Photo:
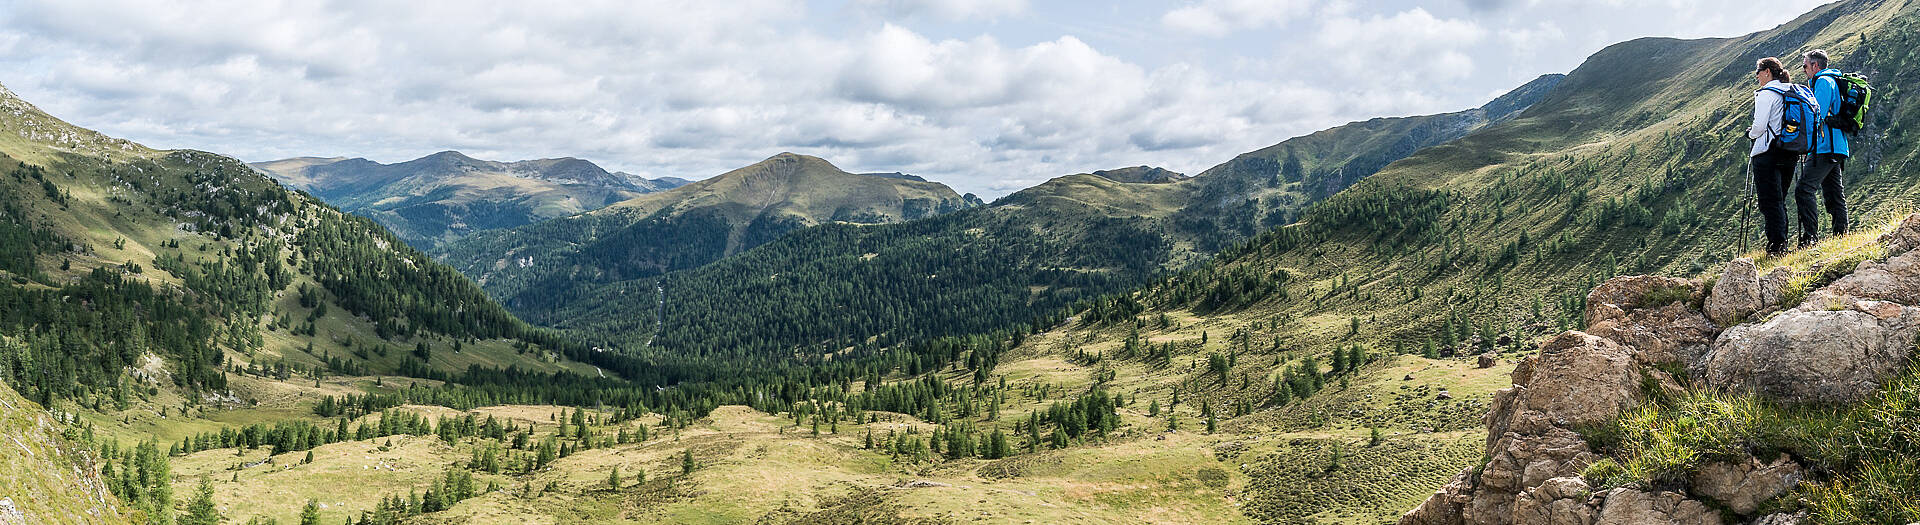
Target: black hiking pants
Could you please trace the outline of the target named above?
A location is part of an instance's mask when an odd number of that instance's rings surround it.
[[[1796,208],[1801,229],[1800,241],[1803,246],[1811,244],[1819,231],[1819,214],[1815,207],[1815,192],[1822,193],[1825,210],[1831,219],[1831,232],[1836,237],[1846,232],[1848,223],[1842,185],[1844,163],[1847,157],[1836,154],[1816,154],[1810,156],[1795,183],[1794,193]]]
[[[1773,149],[1752,157],[1752,169],[1757,202],[1763,221],[1763,229],[1768,243],[1767,251],[1774,254],[1785,250],[1788,228],[1785,206],[1786,191],[1793,180],[1794,169],[1799,155]]]

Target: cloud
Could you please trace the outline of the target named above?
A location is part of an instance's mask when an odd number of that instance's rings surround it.
[[[1472,75],[1474,62],[1463,50],[1484,38],[1486,31],[1473,21],[1459,19],[1441,19],[1420,7],[1387,16],[1375,15],[1366,18],[1338,17],[1324,21],[1313,39],[1329,57],[1328,65],[1355,77],[1373,76],[1394,79],[1399,82],[1416,81],[1426,82],[1458,80]]]
[[[1027,0],[856,0],[856,4],[868,10],[892,17],[908,17],[924,15],[930,15],[949,20],[989,20],[1018,15],[1026,13],[1029,8]]]
[[[1174,9],[1162,15],[1161,21],[1165,26],[1178,31],[1210,37],[1221,37],[1236,31],[1281,25],[1307,14],[1316,2],[1301,0],[1204,0]]]
[[[1650,32],[1730,34],[1778,24],[1810,0],[1769,0],[1761,12],[1668,0],[1616,0],[1598,3],[1466,0],[1485,10],[1397,9],[1359,2],[1196,0],[1168,9],[1031,3],[1024,0],[855,0],[853,8],[875,16],[851,24],[845,10],[818,8],[800,0],[584,0],[547,4],[478,0],[267,2],[232,0],[0,0],[0,83],[63,119],[158,147],[206,149],[257,161],[301,155],[359,155],[391,163],[450,148],[501,160],[574,155],[642,176],[709,177],[786,150],[820,155],[851,171],[907,171],[991,198],[1063,174],[1143,164],[1194,173],[1246,151],[1354,119],[1466,109],[1542,73],[1566,70],[1604,44]],[[1658,4],[1671,11],[1667,17],[1634,17]]]

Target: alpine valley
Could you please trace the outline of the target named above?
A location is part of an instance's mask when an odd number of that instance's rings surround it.
[[[569,158],[502,163],[446,151],[399,164],[314,156],[249,164],[214,152],[157,150],[69,124],[0,89],[0,393],[0,523],[1127,523],[1676,524],[1911,523],[1920,515],[1920,375],[1911,364],[1920,333],[1920,198],[1903,89],[1920,78],[1920,6],[1910,0],[1846,0],[1819,7],[1771,30],[1731,38],[1630,40],[1605,47],[1568,73],[1543,75],[1471,110],[1347,123],[1236,156],[1195,175],[1144,165],[1063,175],[988,202],[917,175],[848,172],[819,157],[785,151],[731,171],[649,180]],[[1845,174],[1853,232],[1783,256],[1764,256],[1741,225],[1753,61],[1819,47],[1843,57],[1878,89]]]

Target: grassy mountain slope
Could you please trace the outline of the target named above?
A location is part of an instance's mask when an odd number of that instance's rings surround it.
[[[522,293],[540,296],[607,282],[644,278],[666,272],[696,267],[773,240],[789,232],[823,223],[883,224],[935,216],[974,206],[978,201],[957,194],[942,184],[907,178],[850,174],[819,158],[783,152],[762,162],[677,188],[616,203],[606,209],[512,229],[484,233],[439,249],[438,256],[468,274],[511,306],[530,301]]]
[[[1906,2],[1844,2],[1822,8],[1777,29],[1737,38],[1691,40],[1641,39],[1608,47],[1568,75],[1557,89],[1518,118],[1417,153],[1319,205],[1298,224],[1275,230],[1204,271],[1172,280],[1147,295],[1171,304],[1199,302],[1197,290],[1230,283],[1238,272],[1287,272],[1289,292],[1236,302],[1270,308],[1296,318],[1344,319],[1362,316],[1364,330],[1382,340],[1420,341],[1448,320],[1431,312],[1458,312],[1475,324],[1518,325],[1536,297],[1550,304],[1557,294],[1584,294],[1588,280],[1628,272],[1693,273],[1724,259],[1759,228],[1757,217],[1740,233],[1740,210],[1752,203],[1743,192],[1750,85],[1748,66],[1759,55],[1791,56],[1801,49],[1823,46],[1838,57],[1840,67],[1863,70],[1891,89],[1848,165],[1849,200],[1857,224],[1868,224],[1911,208],[1916,193],[1904,165],[1916,151],[1900,139],[1912,111],[1898,97],[1915,57],[1901,44],[1914,29]]]
[[[1221,246],[1252,233],[1260,222],[1289,217],[1316,197],[1305,188],[1337,169],[1331,159],[1350,164],[1405,157],[1407,147],[1451,139],[1494,120],[1503,120],[1548,92],[1559,76],[1546,76],[1480,109],[1451,114],[1364,122],[1336,128],[1245,155],[1193,179],[1156,168],[1139,167],[1060,177],[1005,197],[987,207],[902,225],[812,228],[704,267],[586,287],[552,283],[514,288],[486,280],[490,291],[539,290],[535,293],[506,296],[505,303],[534,322],[567,329],[607,345],[646,341],[665,353],[681,358],[738,359],[801,355],[813,357],[850,348],[874,348],[923,337],[988,331],[1031,320],[1074,302],[1144,284],[1156,274],[1203,260]],[[494,269],[542,265],[543,251],[493,248],[485,253],[514,255],[512,260],[487,259]],[[1310,149],[1318,151],[1295,169],[1283,160],[1289,148]],[[534,237],[559,245],[574,242],[565,232],[587,228],[569,227]],[[609,211],[523,228],[529,232],[567,221],[585,221]],[[501,273],[455,264],[483,280]],[[669,192],[639,200],[663,199]]]
[[[0,231],[8,255],[0,263],[6,281],[0,289],[0,376],[34,400],[73,399],[93,408],[127,406],[158,393],[138,383],[207,394],[224,392],[231,372],[261,373],[276,368],[349,375],[394,374],[436,377],[462,372],[474,365],[597,374],[592,366],[563,359],[562,353],[585,358],[587,350],[519,322],[458,273],[411,248],[371,221],[340,212],[304,195],[290,192],[233,159],[196,151],[156,151],[63,123],[4,91],[0,96],[0,213],[8,217]]]
[[[590,162],[573,158],[543,159],[508,163],[479,160],[451,150],[400,163],[386,165],[363,159],[303,157],[250,164],[291,187],[309,192],[346,211],[373,218],[422,251],[478,231],[507,228],[601,208],[622,200],[683,185],[678,179],[657,181],[608,172]]]
[[[67,433],[69,427],[39,406],[21,397],[4,383],[0,381],[0,435],[9,437],[7,446],[0,449],[0,523],[91,524],[130,523],[130,509],[124,509],[95,472],[93,452],[78,444]]]
[[[1618,44],[1593,55],[1543,99],[1511,120],[1487,126],[1452,142],[1422,150],[1310,208],[1296,223],[1269,231],[1198,268],[1097,306],[1057,333],[1090,332],[1048,352],[1125,369],[1141,365],[1189,403],[1254,408],[1220,423],[1232,431],[1326,432],[1371,427],[1420,436],[1451,429],[1472,434],[1488,393],[1507,384],[1503,375],[1537,338],[1579,326],[1583,296],[1601,278],[1630,272],[1698,276],[1740,251],[1740,239],[1757,236],[1758,219],[1740,232],[1740,209],[1752,203],[1743,191],[1751,63],[1761,55],[1794,56],[1798,50],[1825,47],[1845,70],[1863,69],[1880,86],[1908,85],[1920,60],[1911,44],[1920,34],[1913,3],[1856,1],[1830,4],[1775,29],[1741,37],[1697,40],[1643,39]],[[1264,496],[1248,513],[1268,522],[1369,522],[1391,519],[1476,460],[1469,452],[1426,467],[1376,466],[1423,482],[1402,484],[1350,508],[1328,508],[1326,497],[1297,488],[1321,477],[1319,468],[1240,468]],[[1902,136],[1916,118],[1897,87],[1881,92],[1872,127],[1857,139],[1847,179],[1856,226],[1875,225],[1914,209],[1914,175],[1903,167],[1917,152]],[[1403,354],[1339,374],[1336,353],[1358,347],[1375,356]],[[1327,382],[1303,401],[1291,386],[1308,368]],[[1484,351],[1494,366],[1479,371],[1431,374],[1465,364]],[[1377,419],[1369,409],[1388,402],[1409,419]],[[1392,385],[1370,397],[1350,397],[1361,385]],[[1491,374],[1486,382],[1459,383],[1478,373]],[[1456,414],[1452,424],[1428,418]]]
[[[1211,253],[1268,228],[1292,222],[1304,207],[1341,191],[1390,164],[1423,149],[1452,141],[1488,125],[1508,121],[1553,91],[1565,76],[1551,73],[1537,78],[1477,108],[1438,115],[1377,118],[1330,128],[1241,155],[1205,171],[1186,182],[1194,187],[1192,201],[1179,215],[1179,224],[1202,241],[1201,248]]]

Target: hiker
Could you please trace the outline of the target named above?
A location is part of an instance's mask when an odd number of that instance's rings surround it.
[[[1783,132],[1782,125],[1786,93],[1792,92],[1791,80],[1778,58],[1767,57],[1757,61],[1755,75],[1762,88],[1755,91],[1753,122],[1747,134],[1753,143],[1750,153],[1753,178],[1757,201],[1763,220],[1763,227],[1767,241],[1766,252],[1770,255],[1783,254],[1786,248],[1787,227],[1784,204],[1786,191],[1799,156],[1776,145],[1774,140]]]
[[[1808,79],[1808,84],[1826,117],[1819,127],[1814,148],[1809,154],[1804,167],[1795,184],[1794,196],[1801,230],[1799,245],[1802,249],[1815,243],[1819,219],[1814,200],[1816,190],[1823,194],[1825,211],[1830,215],[1832,236],[1838,237],[1846,232],[1848,224],[1842,184],[1842,171],[1849,154],[1848,135],[1834,125],[1841,119],[1835,118],[1842,105],[1840,85],[1841,71],[1829,67],[1829,57],[1825,51],[1817,49],[1803,54],[1803,69]]]

